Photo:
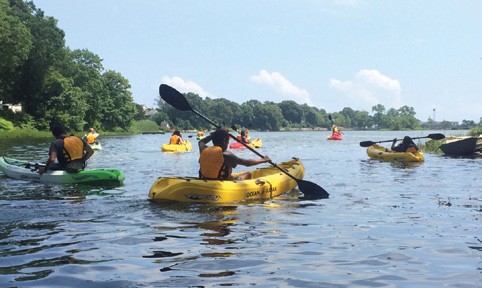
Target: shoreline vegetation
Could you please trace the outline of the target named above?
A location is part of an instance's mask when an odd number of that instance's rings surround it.
[[[25,138],[39,139],[52,137],[52,133],[48,130],[42,131],[34,129],[23,128],[16,128],[12,130],[0,130],[0,139]],[[163,130],[155,129],[152,127],[141,127],[144,125],[133,125],[132,129],[119,131],[98,131],[102,136],[123,135],[148,134],[148,133],[159,134],[163,133],[168,134],[172,132]],[[329,129],[322,127],[316,127],[312,128],[283,128],[278,131],[263,131],[266,132],[296,132],[300,131],[307,132],[312,132],[329,131]],[[463,131],[466,129],[456,130],[449,130],[454,132],[449,136],[472,136],[476,137],[482,135],[482,128],[477,127],[472,129],[467,133],[457,133],[457,131]],[[363,130],[357,129],[345,128],[341,127],[343,131],[394,131],[389,129],[367,129]],[[87,132],[78,131],[72,132],[68,132],[80,137],[84,136]],[[187,129],[183,130],[179,130],[183,133],[197,133],[198,130],[192,129]],[[408,129],[406,130],[398,130],[401,131],[422,131],[428,129]],[[250,129],[250,131],[258,131],[254,129]],[[440,140],[433,142],[442,142]]]

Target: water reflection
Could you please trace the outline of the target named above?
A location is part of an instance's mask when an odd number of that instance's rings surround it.
[[[179,156],[162,154],[159,146],[169,139],[155,136],[106,137],[102,139],[103,150],[93,156],[90,167],[112,167],[124,170],[127,177],[123,187],[101,187],[59,186],[12,180],[0,175],[0,224],[0,287],[50,287],[62,285],[72,287],[208,287],[218,286],[307,287],[352,287],[356,286],[387,287],[451,286],[478,287],[480,280],[480,221],[481,203],[479,181],[482,165],[481,159],[453,158],[426,154],[426,162],[412,166],[402,166],[370,160],[357,143],[369,139],[374,141],[399,137],[392,132],[347,131],[344,140],[336,143],[326,141],[326,133],[319,132],[259,133],[264,143],[263,152],[277,162],[298,156],[305,166],[305,179],[320,185],[330,193],[329,200],[313,201],[299,201],[301,191],[295,190],[271,201],[220,206],[178,203],[152,203],[147,200],[148,190],[157,177],[173,175],[196,175],[197,153],[185,153]],[[50,138],[42,143],[0,145],[3,150],[17,158],[44,159]],[[314,145],[308,141],[292,146],[295,141],[308,138],[319,141]],[[239,152],[244,157],[254,157],[250,151]]]

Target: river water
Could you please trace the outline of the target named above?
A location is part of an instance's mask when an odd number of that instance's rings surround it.
[[[252,132],[252,137],[262,137],[264,146],[258,151],[278,163],[297,156],[305,166],[305,180],[317,183],[330,193],[330,199],[299,201],[300,191],[294,190],[278,198],[266,202],[219,206],[204,204],[154,203],[147,200],[148,190],[158,176],[197,176],[198,151],[177,154],[161,153],[160,145],[168,141],[169,135],[100,136],[104,149],[95,153],[88,163],[90,168],[110,167],[122,169],[127,177],[122,187],[103,187],[52,185],[9,179],[0,173],[0,287],[237,287],[481,287],[482,252],[481,205],[481,186],[482,158],[452,158],[426,153],[424,163],[407,166],[369,160],[359,141],[379,141],[402,137],[406,134],[416,138],[440,131],[380,132],[345,131],[343,141],[326,141],[327,132]],[[0,151],[2,156],[45,162],[49,141],[1,140]],[[234,152],[245,158],[258,157],[247,150]]]

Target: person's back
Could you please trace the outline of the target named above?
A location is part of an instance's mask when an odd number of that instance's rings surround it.
[[[405,152],[416,153],[419,149],[418,147],[409,136],[405,136],[401,143],[395,146],[396,140],[395,138],[392,144],[391,150],[395,152]]]
[[[54,125],[51,129],[52,133],[57,139],[51,143],[49,150],[49,158],[45,166],[41,169],[39,169],[39,173],[42,174],[47,170],[65,170],[69,172],[75,172],[85,168],[85,161],[91,157],[94,153],[91,147],[87,143],[86,141],[76,136],[66,136],[67,132],[62,125]],[[56,159],[59,163],[54,163]]]
[[[182,137],[180,131],[176,131],[178,130],[174,131],[172,135],[171,136],[169,145],[170,144],[174,144],[179,145],[183,143],[182,141]]]
[[[271,161],[269,157],[264,157],[261,159],[247,159],[239,158],[230,151],[226,151],[229,143],[229,139],[230,135],[227,129],[224,128],[218,129],[210,135],[198,141],[200,153],[199,161],[200,167],[199,174],[200,178],[212,179],[243,180],[252,178],[250,172],[242,173],[237,179],[233,179],[231,174],[233,169],[239,164],[245,166],[250,166]],[[213,146],[206,145],[212,140],[213,142]]]

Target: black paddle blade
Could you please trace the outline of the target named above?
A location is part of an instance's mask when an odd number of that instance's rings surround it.
[[[299,199],[308,200],[312,200],[325,199],[329,198],[329,193],[326,191],[320,186],[315,183],[299,179],[296,180],[299,190],[305,195]]]
[[[175,108],[182,111],[188,111],[193,110],[191,106],[184,96],[183,94],[182,94],[174,88],[169,86],[165,84],[161,84],[159,88],[159,93],[162,99]]]
[[[440,133],[435,133],[434,134],[430,134],[426,137],[433,139],[431,140],[440,140],[445,138],[445,135]]]
[[[374,144],[376,144],[376,142],[370,141],[363,141],[358,144],[362,147],[368,147]]]

